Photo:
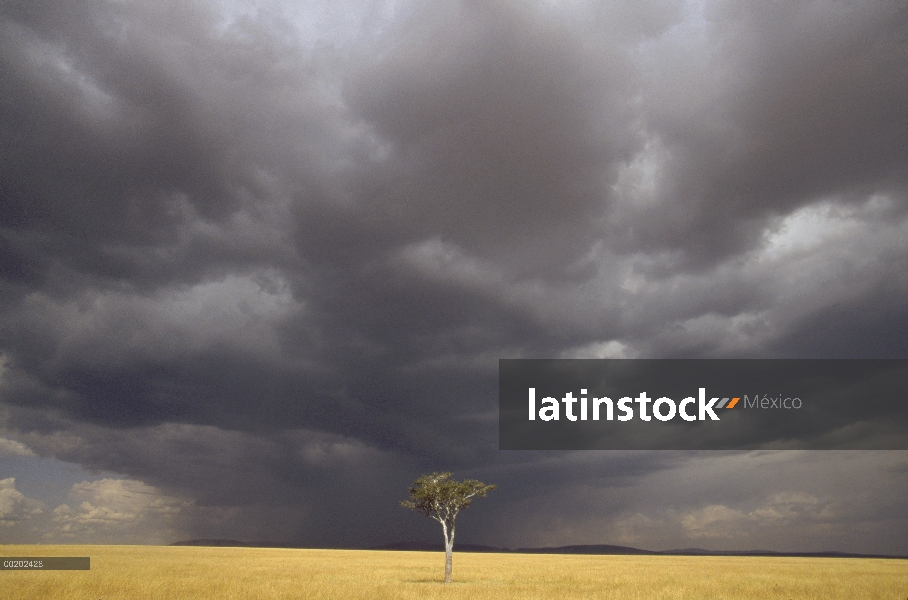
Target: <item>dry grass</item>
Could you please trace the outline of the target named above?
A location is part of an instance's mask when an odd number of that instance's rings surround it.
[[[186,599],[348,599],[353,598],[386,599],[479,598],[492,600],[523,599],[673,599],[774,600],[797,599],[825,600],[908,599],[908,560],[801,558],[696,557],[476,554],[454,552],[454,584],[443,585],[443,553],[319,550],[126,546],[0,546],[2,556],[91,556],[91,571],[0,571],[0,600],[29,600]]]

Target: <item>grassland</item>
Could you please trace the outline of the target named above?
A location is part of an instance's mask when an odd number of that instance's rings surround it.
[[[775,600],[798,599],[823,600],[908,599],[908,560],[818,558],[686,557],[488,554],[456,553],[454,557],[454,584],[443,585],[443,553],[417,552],[127,546],[4,546],[0,546],[1,556],[91,556],[91,571],[0,571],[0,600],[227,599],[467,599],[556,599],[687,600]]]

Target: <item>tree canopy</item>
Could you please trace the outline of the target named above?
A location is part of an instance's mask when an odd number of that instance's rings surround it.
[[[476,480],[453,481],[449,479],[452,474],[448,472],[425,475],[417,479],[409,490],[411,500],[401,502],[401,506],[415,510],[427,517],[441,521],[456,517],[457,513],[464,508],[469,507],[474,497],[484,497],[488,491],[495,489],[496,485],[488,485]]]

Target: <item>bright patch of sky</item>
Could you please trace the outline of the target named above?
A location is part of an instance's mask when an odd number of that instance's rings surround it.
[[[312,48],[324,46],[339,47],[348,45],[369,36],[381,33],[392,19],[400,13],[402,2],[388,1],[355,2],[347,1],[336,2],[322,1],[290,3],[279,0],[211,0],[212,9],[220,16],[220,27],[225,31],[232,25],[245,19],[257,19],[285,29],[286,34],[292,31],[296,42],[304,47]]]

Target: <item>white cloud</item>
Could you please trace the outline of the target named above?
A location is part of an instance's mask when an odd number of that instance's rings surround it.
[[[124,479],[102,479],[95,481],[85,481],[72,486],[69,496],[74,505],[62,504],[53,510],[54,534],[62,539],[76,541],[82,543],[119,542],[147,543],[151,542],[168,543],[180,535],[176,517],[193,506],[192,501],[165,495],[155,488],[139,481]]]
[[[16,489],[14,477],[0,480],[0,526],[12,526],[22,521],[31,519],[43,513],[42,503],[33,499],[28,498]]]
[[[19,442],[0,437],[0,457],[7,456],[35,456],[34,452],[25,445]]]
[[[776,535],[782,530],[796,529],[803,532],[819,533],[823,524],[833,525],[833,521],[838,517],[831,502],[821,500],[813,495],[797,491],[784,491],[773,494],[760,505],[750,510],[735,508],[720,504],[709,505],[686,513],[676,515],[675,518],[680,522],[682,533],[688,540],[707,540],[713,542],[724,540],[759,539],[767,534]]]
[[[681,520],[682,527],[689,538],[715,538],[720,537],[725,538],[732,537],[741,530],[740,524],[744,520],[745,516],[741,511],[735,510],[722,505],[711,505],[683,516]]]
[[[634,352],[623,342],[616,340],[608,340],[610,341],[596,342],[583,346],[567,350],[561,353],[561,358],[592,359],[605,359],[636,358]]]

